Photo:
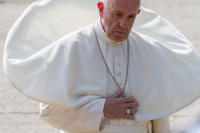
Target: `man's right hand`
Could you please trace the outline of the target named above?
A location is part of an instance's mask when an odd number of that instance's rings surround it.
[[[118,91],[112,95],[107,98],[106,99],[104,107],[104,117],[110,119],[122,119],[135,120],[134,114],[137,112],[138,103],[137,102],[133,97],[121,97],[123,93],[123,91],[119,90],[121,91]],[[132,114],[127,114],[127,109],[130,109],[130,113]]]

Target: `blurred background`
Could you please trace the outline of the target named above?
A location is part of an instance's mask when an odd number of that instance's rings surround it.
[[[2,68],[2,61],[4,45],[7,33],[16,20],[21,14],[28,5],[35,1],[33,0],[0,0],[0,64],[0,133],[59,133],[59,130],[53,128],[48,125],[39,118],[39,103],[34,101],[27,98],[21,94],[8,83],[8,81],[4,75]],[[200,5],[200,1],[198,0],[142,0],[142,6],[146,7],[159,13],[165,17],[190,39],[189,40],[194,44],[196,48],[200,50],[200,13],[199,9]],[[172,133],[182,133],[190,129],[192,125],[198,125],[197,122],[198,121],[197,117],[200,110],[200,99],[195,102],[195,103],[183,110],[177,113],[172,115],[170,118],[172,130]],[[96,8],[96,2],[99,0],[68,0],[71,6],[72,13],[78,14],[73,17],[80,17],[84,15],[88,16],[93,15],[94,19],[95,18],[99,17]],[[83,10],[89,14],[79,14],[78,9]],[[84,20],[76,24],[83,26],[84,24]]]

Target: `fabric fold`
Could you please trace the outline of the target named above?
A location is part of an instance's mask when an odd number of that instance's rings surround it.
[[[104,98],[107,96],[105,87],[106,79],[106,69],[102,61],[97,45],[93,24],[70,33],[65,24],[68,20],[67,8],[68,4],[63,0],[47,0],[45,1],[38,1],[34,3],[29,7],[25,11],[10,30],[6,42],[3,60],[4,69],[5,73],[12,84],[23,94],[37,101],[53,105],[69,108],[75,108],[88,103],[99,98]],[[168,116],[173,113],[178,111],[187,106],[200,96],[200,55],[185,36],[161,16],[154,12],[141,7],[141,13],[137,18],[129,37],[130,45],[130,63],[129,80],[133,86],[132,91],[129,95],[135,97],[140,104],[138,112],[135,119],[139,121],[146,120],[150,120]],[[57,20],[53,21],[53,16],[57,16]],[[58,12],[62,12],[60,16]]]

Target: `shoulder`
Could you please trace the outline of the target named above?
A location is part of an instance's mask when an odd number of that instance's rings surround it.
[[[67,35],[68,37],[68,39],[76,39],[78,41],[83,41],[89,39],[93,34],[93,25],[89,25],[87,26],[86,26],[76,31],[72,32]]]
[[[94,38],[93,35],[94,37],[93,25],[89,25],[87,26],[86,26],[80,29],[65,35],[66,36],[63,36],[60,40],[64,46],[69,47],[70,45],[70,47],[74,46],[72,47],[76,46],[80,47],[89,44],[87,43],[91,41],[90,40]]]
[[[146,35],[138,32],[132,31],[129,38],[130,38],[130,43],[131,41],[130,45],[132,45],[132,48],[135,49],[135,52],[139,57],[148,58],[146,57],[153,59],[160,57],[159,58],[166,56],[168,56],[170,54],[174,54],[172,50],[167,47],[166,48],[164,43],[159,41],[160,40],[156,40],[156,39]]]
[[[146,35],[135,31],[131,31],[130,36],[131,37],[129,37],[133,45],[135,45],[135,47],[140,48],[144,49],[142,50],[149,49],[147,50],[153,49],[154,49],[154,50],[159,48],[160,46],[159,42],[153,38],[150,37]]]

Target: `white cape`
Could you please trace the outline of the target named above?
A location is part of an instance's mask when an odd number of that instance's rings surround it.
[[[106,69],[102,61],[100,54],[95,50],[97,47],[93,30],[92,25],[75,32],[65,35],[68,32],[64,22],[68,22],[68,17],[64,15],[67,11],[67,2],[64,0],[46,0],[33,3],[22,15],[17,21],[11,29],[7,37],[3,61],[5,73],[12,84],[21,92],[25,95],[40,102],[69,108],[83,105],[95,99],[106,97],[104,89],[105,83]],[[134,68],[128,75],[134,86],[132,95],[137,99],[140,105],[136,118],[137,121],[155,119],[167,116],[187,106],[200,96],[200,57],[198,52],[194,48],[187,38],[161,16],[147,9],[142,8],[141,13],[137,18],[131,34],[131,48],[135,49],[130,66]]]

